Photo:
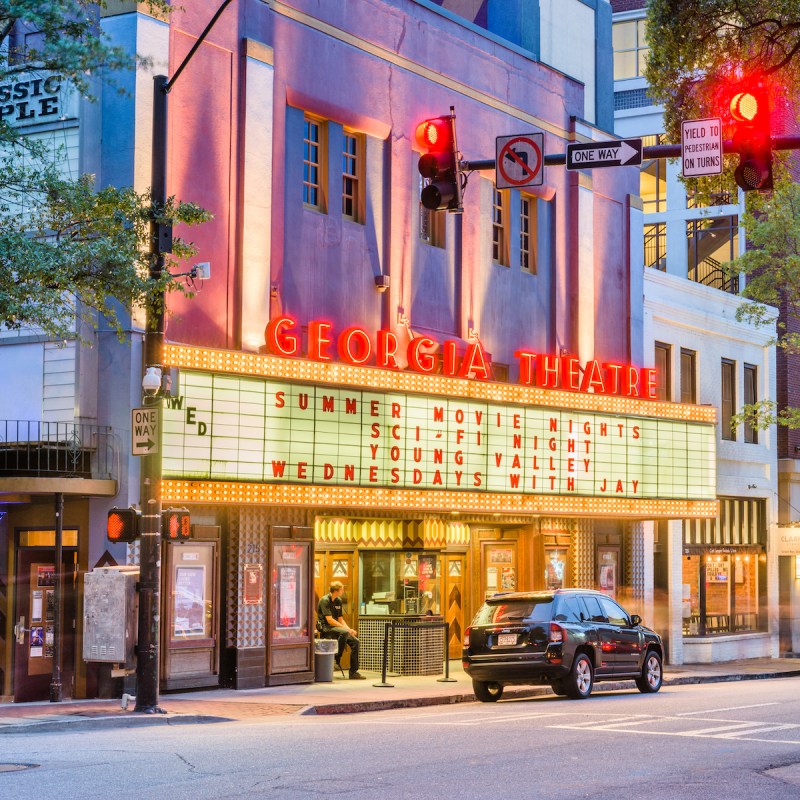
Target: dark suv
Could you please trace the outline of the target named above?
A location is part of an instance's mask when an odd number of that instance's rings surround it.
[[[660,635],[642,625],[639,615],[630,616],[609,596],[596,591],[577,589],[561,589],[554,591],[498,594],[486,600],[465,632],[463,654],[463,667],[472,680],[476,697],[485,703],[500,700],[505,685],[547,683],[556,694],[578,699],[589,697],[594,681],[634,679],[639,690],[645,693],[658,692],[662,683],[663,646]]]

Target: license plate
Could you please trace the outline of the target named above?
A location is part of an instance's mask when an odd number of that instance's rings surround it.
[[[498,634],[498,646],[511,646],[516,645],[517,641],[517,634]]]

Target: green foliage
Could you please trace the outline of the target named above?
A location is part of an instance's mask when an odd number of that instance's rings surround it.
[[[773,111],[784,120],[797,117],[800,88],[800,2],[796,0],[649,0],[647,11],[647,39],[650,50],[645,75],[650,85],[648,93],[663,106],[667,141],[679,142],[681,120],[714,117],[722,118],[724,138],[731,138],[730,88],[743,78],[756,77],[770,92]],[[772,194],[748,193],[748,210],[743,220],[748,242],[748,251],[729,266],[730,274],[745,273],[748,282],[742,294],[749,300],[737,312],[738,318],[758,326],[774,324],[775,312],[767,306],[778,307],[786,321],[800,321],[800,188],[787,178],[780,154],[776,154],[776,188]],[[736,425],[747,423],[761,429],[776,423],[800,428],[800,409],[778,409],[774,403],[763,401],[746,407],[733,419]],[[738,162],[738,156],[726,157],[727,170],[722,176],[685,182],[701,196],[732,189],[731,166]],[[800,353],[800,334],[791,332],[792,325],[780,323],[775,343],[790,353]],[[773,135],[790,132],[773,130]]]
[[[800,327],[800,187],[786,175],[782,175],[771,193],[750,193],[747,200],[748,206],[742,222],[747,234],[749,250],[725,267],[730,276],[743,273],[747,282],[741,294],[748,300],[737,309],[737,319],[757,326],[774,325],[775,308],[783,312],[774,343],[788,354],[800,355],[800,335],[792,329]],[[763,402],[751,407],[746,406],[736,417],[736,424],[747,422],[757,428],[765,428],[775,423],[800,428],[800,410],[791,408],[778,410],[775,404]]]
[[[99,28],[99,15],[107,6],[106,0],[1,0],[0,5],[0,41],[4,41],[18,21],[36,34],[26,38],[25,43],[15,43],[9,58],[0,68],[0,80],[5,80],[17,73],[34,69],[57,73],[69,79],[81,94],[90,96],[90,75],[102,68],[107,72],[134,68],[138,57],[119,46],[114,46]],[[170,4],[167,0],[149,0],[145,4],[151,13],[168,13]]]
[[[10,125],[0,124],[0,325],[8,329],[36,329],[49,338],[65,340],[78,334],[77,320],[94,326],[97,312],[102,312],[121,338],[125,333],[126,315],[119,312],[163,303],[165,293],[177,291],[189,294],[184,284],[168,272],[187,271],[179,263],[196,253],[192,244],[177,237],[160,280],[150,277],[150,222],[155,212],[157,219],[193,225],[210,220],[210,214],[195,205],[170,198],[164,208],[152,209],[149,194],[115,186],[96,189],[92,175],[70,180],[59,173],[58,164],[66,159],[65,153],[48,151],[44,143],[21,135]],[[92,76],[102,73],[103,79],[113,78],[112,72],[133,68],[142,59],[110,43],[99,27],[99,12],[107,3],[77,0],[0,0],[0,41],[15,45],[8,60],[0,63],[0,80],[7,81],[24,72],[56,73],[69,80],[76,89],[90,99]],[[25,38],[24,50],[8,37],[15,24],[38,34]],[[168,0],[151,0],[146,4],[152,12],[167,12]]]
[[[12,184],[19,191],[6,197],[0,206],[4,226],[0,239],[0,323],[8,329],[39,328],[49,337],[63,339],[73,336],[75,315],[91,326],[95,311],[101,311],[120,334],[126,321],[118,317],[118,307],[133,309],[157,302],[165,291],[186,291],[183,283],[169,275],[169,269],[196,252],[192,245],[176,236],[172,255],[160,280],[150,280],[148,244],[151,207],[149,195],[110,186],[96,191],[91,176],[85,175],[75,181],[62,179],[55,168],[34,164],[30,169],[14,165],[12,156],[4,162],[0,182],[7,188]],[[210,214],[190,203],[176,203],[172,197],[157,216],[192,225],[209,220]]]
[[[649,57],[645,72],[651,96],[665,107],[665,129],[671,141],[679,141],[681,120],[716,116],[716,94],[719,87],[745,75],[760,75],[768,78],[773,85],[781,88],[781,96],[794,102],[800,81],[800,3],[795,0],[649,0],[647,11]]]

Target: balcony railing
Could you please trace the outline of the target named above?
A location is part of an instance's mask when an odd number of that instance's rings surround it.
[[[738,276],[730,276],[727,272],[722,269],[721,263],[711,258],[707,258],[688,270],[688,279],[729,293],[735,294],[739,294],[739,280]]]
[[[99,480],[117,480],[119,472],[119,455],[118,438],[111,427],[80,423],[63,423],[17,420],[0,420],[0,477],[48,477],[83,478]]]

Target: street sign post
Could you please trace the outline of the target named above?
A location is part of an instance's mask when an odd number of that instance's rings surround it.
[[[146,408],[132,408],[132,456],[144,456],[157,453],[159,448],[158,407],[150,407]]]
[[[721,128],[721,122],[719,118],[710,118],[695,120],[684,120],[681,124],[681,152],[682,174],[684,178],[721,174],[723,167],[723,146]]]
[[[497,189],[518,188],[543,185],[544,148],[543,133],[531,133],[527,134],[501,137],[496,137],[496,179],[495,184]]]
[[[578,170],[602,167],[633,166],[642,164],[642,142],[641,138],[623,140],[572,144],[567,145],[566,166],[568,170]]]

